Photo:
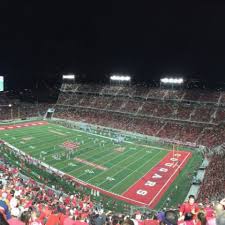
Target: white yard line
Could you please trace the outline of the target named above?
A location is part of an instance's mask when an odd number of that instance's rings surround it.
[[[138,146],[140,146],[148,148],[158,149],[162,150],[171,151],[167,149],[154,146],[146,145],[137,144],[133,142],[125,141],[123,142],[131,144]],[[112,140],[116,139],[115,138],[111,138],[106,136],[98,135],[100,134],[95,134],[83,131],[81,130],[73,129],[71,129],[82,133],[89,134],[95,136],[96,136]]]
[[[107,155],[102,155],[102,157],[100,157],[97,159],[92,161],[92,162],[96,162],[100,159],[104,157],[109,156],[115,153],[113,151]],[[69,173],[73,172],[77,172],[76,171],[81,169],[86,166],[88,165],[84,165],[74,170],[70,171],[69,172]],[[120,156],[116,156],[115,158],[107,160],[108,161],[104,161],[104,163],[109,162],[112,160],[113,160],[118,157]],[[78,175],[78,179],[80,176],[83,176],[83,174],[79,176]],[[91,159],[93,157],[92,155]],[[110,170],[112,168],[111,166]],[[106,171],[101,171],[104,172]],[[99,175],[95,176],[96,177]],[[133,156],[132,154],[131,156]]]
[[[150,160],[149,160],[141,166],[138,168],[134,170],[133,171],[132,173],[128,174],[125,178],[121,180],[115,185],[108,190],[111,190],[112,189],[125,180],[132,174],[147,164],[153,160],[161,151],[160,150],[157,154],[150,158]],[[148,171],[148,172],[155,166],[157,165],[153,165]],[[157,163],[158,165],[158,162]]]
[[[132,155],[129,156],[125,158],[116,164],[113,165],[110,169],[114,168],[116,166],[122,162],[130,158],[134,157],[134,155],[135,155],[140,152],[138,152],[138,151]],[[92,180],[92,179],[96,178],[100,175],[103,175],[101,174],[105,172],[106,171],[101,171],[97,176],[93,177],[92,178],[87,180],[87,182]],[[106,162],[110,162],[111,160],[115,160],[117,157],[116,158],[105,161]],[[119,157],[122,155],[117,156]]]
[[[130,188],[141,180],[144,178],[142,177],[145,177],[150,171],[151,170],[148,171],[141,177],[131,186],[126,189],[121,195],[122,195],[130,189]],[[157,164],[164,160],[167,156],[166,154]],[[156,165],[155,164],[155,166],[156,166]],[[152,168],[151,167],[151,169],[152,169]]]

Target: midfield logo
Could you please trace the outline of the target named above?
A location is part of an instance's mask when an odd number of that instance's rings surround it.
[[[67,149],[70,150],[74,150],[78,148],[79,148],[80,144],[79,142],[75,142],[67,141],[65,142],[64,142],[62,146]]]

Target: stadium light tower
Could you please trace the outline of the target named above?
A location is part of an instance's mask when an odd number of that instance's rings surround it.
[[[179,86],[183,85],[184,81],[184,79],[180,77],[178,78],[164,77],[165,78],[161,78],[160,81],[160,87],[163,85],[169,86],[173,88],[175,86],[179,87]]]
[[[63,75],[62,78],[64,80],[75,80],[75,75],[73,74],[66,74],[68,75]]]
[[[114,74],[110,76],[110,82],[118,82],[119,84],[123,83],[123,84],[127,83],[130,84],[131,80],[131,76],[124,75]]]

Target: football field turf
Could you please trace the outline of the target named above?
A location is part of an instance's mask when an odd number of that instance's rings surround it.
[[[186,151],[176,151],[175,156],[173,151],[157,145],[153,146],[143,145],[130,141],[125,141],[119,144],[114,143],[113,138],[98,134],[93,134],[78,130],[66,128],[62,126],[42,121],[4,126],[0,126],[0,138],[10,144],[37,159],[65,173],[74,177],[79,181],[83,182],[86,186],[100,191],[101,192],[133,204],[154,207],[171,184],[176,178],[191,156],[191,153]]]

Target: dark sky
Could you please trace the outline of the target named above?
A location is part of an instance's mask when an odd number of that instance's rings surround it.
[[[0,4],[1,8],[0,15],[0,74],[5,75],[9,87],[25,86],[30,87],[37,81],[50,79],[53,83],[64,73],[72,72],[88,80],[102,80],[107,74],[116,72],[131,74],[138,81],[157,79],[164,73],[175,73],[182,74],[188,77],[195,77],[211,82],[216,80],[225,81],[225,1],[181,1],[174,3],[170,1],[113,1],[109,0],[99,1],[28,1],[6,1],[2,0]]]

